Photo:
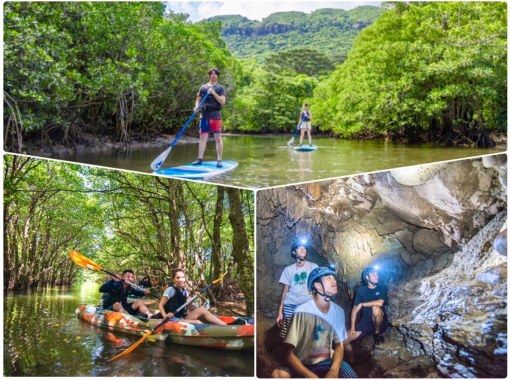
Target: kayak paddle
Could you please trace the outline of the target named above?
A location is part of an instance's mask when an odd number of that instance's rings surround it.
[[[76,251],[72,249],[69,253],[70,258],[74,263],[83,268],[96,271],[101,271],[114,277],[121,278],[118,275],[102,268],[102,266],[83,255]],[[122,280],[128,284],[135,289],[145,292],[146,289],[128,281]],[[159,298],[149,293],[152,297]]]
[[[150,166],[153,171],[157,171],[162,165],[166,159],[171,150],[182,136],[189,125],[193,120],[205,102],[209,94],[207,93],[196,108],[190,116],[183,125],[173,140],[169,145],[168,148],[159,155],[151,162]]]
[[[287,143],[288,146],[291,146],[294,142],[294,140],[298,133],[300,129],[299,128],[301,124],[301,121],[296,128],[296,130],[293,134],[291,138]]]
[[[108,360],[113,361],[117,359],[127,355],[133,351],[139,346],[153,334],[163,325],[173,317],[168,316],[161,321],[155,326],[151,329],[146,331],[139,340],[132,345],[124,351],[117,355]],[[198,291],[200,292],[191,298],[184,304],[177,309],[173,314],[176,314],[186,307],[198,297],[202,293],[214,285],[222,282],[224,277],[227,273],[223,273],[215,280],[210,284]]]

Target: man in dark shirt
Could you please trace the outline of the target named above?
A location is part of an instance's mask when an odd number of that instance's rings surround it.
[[[115,276],[110,280],[105,283],[99,288],[99,292],[104,293],[102,300],[104,309],[127,313],[134,315],[138,313],[146,314],[147,318],[151,318],[153,314],[141,300],[138,300],[128,304],[128,296],[132,295],[139,296],[143,296],[149,294],[150,290],[141,291],[131,287],[128,282],[135,283],[135,277],[134,273],[131,269],[127,269],[122,272],[121,278]]]
[[[223,86],[218,83],[220,73],[218,69],[214,68],[209,71],[209,82],[201,86],[196,98],[195,112],[199,111],[198,107],[203,98],[208,94],[204,104],[201,108],[202,114],[200,118],[200,136],[198,158],[192,165],[201,165],[207,144],[209,133],[213,133],[216,144],[217,162],[217,167],[222,167],[222,161],[223,144],[221,135],[222,119],[221,110],[226,101],[226,92]]]
[[[387,314],[385,310],[388,300],[387,289],[379,284],[379,275],[377,271],[374,267],[366,267],[362,274],[362,277],[366,284],[357,290],[354,301],[354,306],[351,313],[351,326],[348,334],[350,342],[362,336],[373,334],[376,344],[384,343],[384,338],[381,334],[388,328]],[[356,323],[358,313],[361,313],[359,320]]]

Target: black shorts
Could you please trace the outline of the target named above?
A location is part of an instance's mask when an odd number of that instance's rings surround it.
[[[372,308],[364,308],[362,316],[356,324],[356,331],[361,331],[362,333],[360,337],[369,335],[373,335],[375,332],[375,324],[373,319]],[[380,332],[381,333],[385,332],[388,327],[388,321],[387,314],[388,313],[384,312],[383,320],[381,325]]]
[[[138,311],[134,309],[133,310],[132,303],[122,303],[122,307],[131,315],[135,315],[138,314]]]
[[[125,311],[129,313],[130,315],[134,315],[138,314],[138,311],[134,309],[133,310],[132,303],[121,303],[121,305]],[[110,304],[112,305],[104,306],[102,307],[107,310],[114,311],[113,306],[115,304]]]

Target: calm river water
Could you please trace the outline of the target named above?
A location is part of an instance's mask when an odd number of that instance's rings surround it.
[[[355,141],[321,137],[315,138],[314,143],[320,148],[313,152],[296,152],[285,145],[290,136],[262,136],[242,135],[242,136],[224,136],[224,160],[237,160],[239,165],[236,169],[223,175],[211,178],[208,182],[254,188],[258,188],[310,181],[431,162],[470,157],[503,151],[494,149],[458,148],[447,148],[428,145],[408,145],[379,141]],[[149,163],[164,150],[163,148],[133,150],[128,153],[85,153],[70,157],[57,157],[79,162],[145,172],[150,172]],[[176,166],[186,164],[196,159],[198,144],[179,144],[173,148],[165,162],[165,166]],[[214,142],[210,141],[207,146],[205,160],[215,160]]]
[[[8,294],[4,296],[4,376],[253,376],[254,359],[252,351],[235,352],[166,344],[161,341],[145,343],[128,356],[112,363],[107,360],[136,341],[136,337],[106,332],[79,320],[75,315],[75,309],[80,303],[97,304],[99,300],[98,285],[91,283],[87,283],[69,289],[47,288],[26,293]]]

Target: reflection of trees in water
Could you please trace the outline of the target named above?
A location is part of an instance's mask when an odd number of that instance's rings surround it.
[[[58,376],[90,373],[90,353],[83,344],[79,329],[75,327],[77,322],[74,316],[76,302],[74,297],[60,297],[69,293],[62,289],[47,288],[40,291],[22,295],[7,296],[5,300],[4,323],[5,364],[4,375],[9,376]]]
[[[253,376],[253,352],[249,351],[243,352],[231,351],[213,350],[182,346],[165,342],[165,349],[160,349],[163,353],[165,363],[174,371],[177,365],[181,367],[182,372],[181,376]]]
[[[80,301],[95,296],[95,288],[91,288],[91,294],[87,296],[80,294],[80,288],[72,292],[66,289],[48,288],[26,294],[20,294],[4,297],[4,352],[5,364],[4,375],[9,376],[193,376],[253,376],[253,351],[240,352],[209,350],[165,343],[160,341],[148,343],[131,353],[128,358],[114,362],[107,360],[136,341],[136,337],[105,331],[76,318],[75,309]]]
[[[314,152],[296,152],[291,146],[288,150],[289,159],[293,166],[290,171],[293,174],[290,182],[298,182],[310,180],[310,174],[312,171],[312,164],[313,160],[312,156]],[[295,139],[298,141],[294,145],[298,144],[299,139]]]

